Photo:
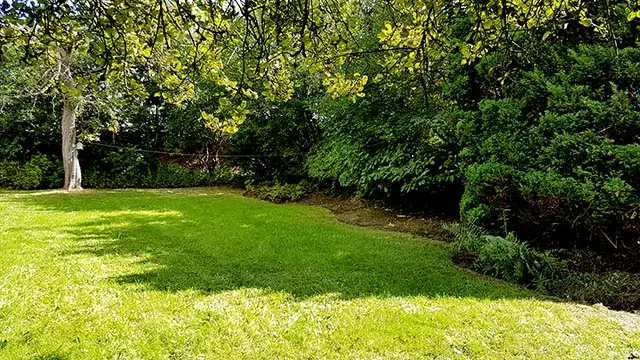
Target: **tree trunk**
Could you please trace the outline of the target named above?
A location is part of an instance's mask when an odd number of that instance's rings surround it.
[[[74,94],[70,93],[76,86],[71,69],[70,64],[71,50],[60,47],[59,51],[60,57],[61,81],[63,85],[62,106],[63,109],[62,114],[61,128],[62,132],[62,153],[65,177],[64,186],[64,190],[70,191],[82,189],[81,184],[81,171],[78,156],[78,151],[76,141],[76,107],[73,98]]]

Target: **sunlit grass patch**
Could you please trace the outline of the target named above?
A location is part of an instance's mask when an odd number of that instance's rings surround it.
[[[339,224],[325,209],[294,205],[276,205],[242,197],[218,188],[162,191],[95,191],[78,194],[51,192],[5,192],[0,195],[0,359],[48,358],[54,359],[171,358],[314,358],[567,359],[622,359],[640,345],[640,331],[601,309],[560,302],[509,284],[481,276],[451,265],[449,245],[411,236]]]

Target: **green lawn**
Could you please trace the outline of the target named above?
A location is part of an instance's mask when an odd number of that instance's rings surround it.
[[[296,205],[277,205],[243,197],[227,189],[190,189],[170,191],[91,191],[75,194],[55,192],[0,192],[0,359],[183,359],[328,358],[376,359],[380,358],[471,359],[625,359],[633,348],[640,348],[640,330],[633,326],[633,317],[592,307],[554,301],[538,294],[453,266],[448,245],[412,236],[340,224],[326,209]]]

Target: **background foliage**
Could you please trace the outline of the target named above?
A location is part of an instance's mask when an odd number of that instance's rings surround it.
[[[216,184],[251,185],[268,194],[263,185],[275,185],[275,195],[289,183],[304,183],[308,187],[377,199],[415,211],[454,214],[506,239],[511,233],[534,250],[583,249],[603,252],[640,251],[640,99],[640,54],[637,4],[626,1],[591,2],[573,1],[466,1],[454,2],[390,2],[315,4],[317,18],[304,17],[311,13],[297,2],[279,7],[268,1],[261,9],[228,10],[221,19],[204,12],[197,28],[210,20],[220,32],[201,35],[223,49],[242,47],[242,56],[222,51],[211,56],[208,69],[203,62],[178,75],[167,70],[188,67],[189,54],[203,50],[188,41],[190,32],[176,38],[177,46],[165,48],[162,77],[144,75],[145,64],[127,70],[137,83],[135,96],[122,93],[112,111],[85,110],[78,136],[87,145],[80,155],[86,186],[100,188],[131,187],[172,187]],[[0,101],[0,186],[26,189],[60,187],[58,105],[52,105],[50,95],[43,94],[30,101]],[[25,82],[13,61],[4,60],[0,86]],[[243,22],[256,21],[258,33],[243,33]],[[179,93],[172,91],[171,82],[190,89]],[[494,238],[492,250],[507,244]],[[179,33],[179,26],[172,24],[169,32]],[[5,51],[4,58],[17,55]]]

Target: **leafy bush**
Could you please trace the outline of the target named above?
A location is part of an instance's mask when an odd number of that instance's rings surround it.
[[[21,164],[17,162],[10,162],[6,161],[1,163],[0,164],[0,186],[12,189],[20,189],[27,190],[39,188],[42,178],[42,172],[38,167],[33,164],[28,163],[26,164]]]
[[[320,108],[324,136],[312,150],[306,164],[310,177],[323,185],[335,188],[344,188],[353,194],[381,199],[419,210],[429,207],[456,213],[460,187],[455,158],[460,146],[454,137],[455,120],[461,113],[433,113],[424,108],[424,104],[415,89],[392,86],[388,87],[372,84],[366,87],[367,96],[356,103],[332,101]],[[400,84],[404,79],[397,79]]]
[[[43,177],[42,171],[34,164],[28,163],[22,166],[18,172],[14,174],[13,183],[13,187],[16,189],[35,189],[39,187]]]
[[[371,83],[365,90],[367,96],[356,103],[334,102],[321,107],[323,135],[306,161],[310,177],[325,186],[340,187],[351,193],[398,203],[405,207],[418,204],[418,210],[459,203],[460,217],[493,231],[508,229],[538,249],[567,248],[607,250],[614,248],[638,248],[637,237],[640,233],[640,99],[636,91],[640,86],[640,50],[634,47],[621,48],[618,52],[609,45],[587,44],[550,44],[531,37],[522,39],[527,58],[497,49],[483,56],[473,67],[461,67],[454,57],[445,66],[447,72],[441,84],[428,94],[427,104],[416,102],[417,97],[399,77],[386,84]],[[442,198],[433,201],[424,194],[441,194]],[[460,184],[465,188],[462,195],[455,190]]]
[[[477,261],[475,265],[484,273],[492,276],[502,278],[508,281],[518,283],[523,283],[527,274],[530,249],[523,243],[519,241],[510,233],[506,238],[488,235],[483,236],[484,243],[480,248]]]
[[[147,187],[165,188],[180,187],[188,187],[199,186],[207,183],[207,172],[200,170],[191,170],[178,165],[170,164],[161,164],[154,173],[149,175],[146,179],[149,182]]]
[[[84,176],[84,182],[87,188],[126,188],[131,187],[136,188],[164,188],[187,187],[210,185],[209,176],[209,172],[204,170],[194,170],[173,164],[159,164],[156,169],[145,169],[140,172],[132,169],[124,173],[118,173],[89,169]]]
[[[62,188],[64,184],[64,169],[62,160],[56,158],[52,158],[41,154],[33,157],[28,164],[38,168],[42,173],[41,182],[40,180],[39,188],[50,189]]]
[[[483,228],[474,224],[473,222],[466,222],[464,223],[457,223],[445,224],[443,227],[454,235],[454,247],[457,252],[478,253],[484,244],[484,236],[488,235],[488,232]]]
[[[459,224],[447,225],[446,229],[454,233],[454,247],[459,254],[472,259],[471,267],[483,273],[517,283],[543,290],[553,295],[588,303],[601,303],[610,308],[625,310],[637,309],[640,305],[640,274],[623,271],[604,271],[603,259],[596,254],[586,254],[582,252],[571,252],[572,261],[563,260],[548,251],[538,251],[532,248],[526,243],[519,240],[511,232],[505,237],[488,235],[486,230],[472,223]],[[599,272],[583,272],[593,270]],[[588,262],[583,257],[589,257]],[[574,259],[577,255],[580,259]]]
[[[250,173],[239,167],[234,166],[224,163],[217,166],[209,173],[207,182],[211,185],[221,185],[237,187],[244,187],[247,180],[255,178]]]
[[[484,229],[472,223],[464,223],[446,226],[454,235],[454,247],[460,252],[473,253],[477,255],[472,267],[480,272],[512,282],[534,287],[543,290],[549,290],[555,282],[565,277],[567,269],[566,263],[558,258],[548,251],[538,251],[532,248],[528,244],[517,239],[512,232],[505,237],[489,235]]]
[[[461,200],[460,206],[462,221],[477,223],[490,228],[497,228],[502,226],[500,217],[504,215],[505,210],[508,210],[514,201],[514,194],[517,187],[517,180],[519,176],[519,172],[511,166],[497,163],[472,164],[467,170],[466,176],[465,191]]]
[[[308,106],[299,92],[307,89],[303,86],[294,96],[291,101],[282,103],[274,103],[262,100],[253,104],[254,108],[238,131],[230,140],[230,146],[227,153],[233,155],[258,155],[254,158],[250,157],[233,158],[229,160],[231,165],[244,170],[246,180],[254,184],[269,182],[295,183],[307,179],[307,175],[304,164],[309,151],[320,135],[318,120]]]
[[[487,235],[483,236],[484,244],[480,249],[476,266],[484,273],[510,281],[535,287],[546,291],[556,281],[562,278],[566,270],[566,265],[548,251],[540,252],[533,249],[525,243],[517,239],[512,232],[505,237]]]
[[[461,216],[493,230],[506,226],[521,237],[540,248],[587,248],[603,250],[639,246],[634,240],[640,199],[638,176],[640,148],[637,143],[640,138],[640,102],[635,90],[640,84],[637,62],[640,52],[635,48],[625,48],[618,54],[610,48],[597,45],[581,45],[574,47],[544,47],[533,60],[543,65],[533,70],[520,70],[512,74],[512,79],[494,98],[486,97],[479,101],[477,110],[470,111],[457,124],[457,134],[464,147],[460,154],[466,192],[461,201]],[[476,69],[480,78],[490,82],[495,76],[495,54],[480,61]]]
[[[84,165],[83,174],[83,186],[90,188],[120,188],[151,187],[155,181],[150,179],[150,175],[157,166],[157,160],[152,156],[140,153],[132,149],[110,150],[112,149],[105,150],[101,148],[92,152],[90,157],[85,154],[88,158],[86,162],[81,161],[81,165]]]
[[[302,199],[307,195],[308,191],[303,185],[297,184],[281,184],[277,183],[272,186],[251,186],[247,187],[246,195],[253,196],[263,200],[272,201],[270,202],[280,203],[292,201],[298,201]]]
[[[15,189],[27,190],[43,188],[55,188],[62,187],[63,179],[63,171],[61,161],[53,161],[43,155],[37,155],[26,163],[21,163],[13,161],[4,161],[0,162],[0,187]]]
[[[21,164],[17,162],[3,161],[0,164],[0,187],[10,189],[14,188],[14,180],[17,174],[22,168]]]

